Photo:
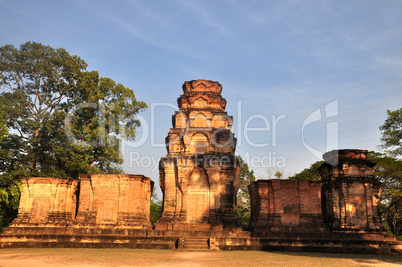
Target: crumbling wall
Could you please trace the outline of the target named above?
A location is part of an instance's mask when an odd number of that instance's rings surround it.
[[[251,220],[250,224],[255,231],[276,232],[282,232],[287,230],[291,230],[290,234],[298,232],[324,231],[326,227],[323,222],[321,204],[321,183],[302,180],[284,180],[274,179],[272,180],[258,180],[251,183],[248,187],[251,199]]]
[[[72,222],[75,218],[76,204],[77,201],[76,196],[78,181],[58,178],[38,177],[31,177],[27,178],[22,178],[21,181],[23,189],[20,200],[18,217],[13,221],[13,225],[18,225],[22,224],[27,225],[66,225]]]
[[[333,230],[378,230],[382,228],[378,204],[380,199],[380,183],[374,175],[374,169],[375,163],[367,159],[367,150],[349,150],[335,150],[324,154],[323,156],[326,162],[321,166],[319,170],[323,179],[323,199],[324,207],[323,211],[324,219],[328,226]]]
[[[91,175],[82,175],[80,178],[80,186],[79,203],[77,215],[75,223],[83,225],[115,225],[124,226],[141,227],[150,225],[150,200],[153,186],[153,182],[148,178],[142,175],[110,174],[95,174]]]
[[[346,149],[344,150],[335,150],[325,153],[323,157],[325,161],[319,169],[323,181],[317,182],[298,180],[259,180],[250,184],[249,189],[251,200],[251,225],[255,232],[263,233],[279,233],[291,235],[298,232],[317,233],[329,231],[355,231],[363,233],[365,231],[377,231],[382,229],[378,204],[380,199],[380,182],[374,175],[374,163],[367,159],[367,150]]]
[[[102,226],[112,225],[116,226],[145,227],[151,225],[150,218],[150,202],[153,186],[153,182],[147,177],[140,175],[112,174],[94,174],[92,175],[81,175],[80,180],[71,180],[58,178],[36,177],[25,178],[21,179],[23,190],[21,197],[18,217],[14,220],[13,225],[36,225],[47,226],[58,225],[56,226],[75,224],[85,226]]]

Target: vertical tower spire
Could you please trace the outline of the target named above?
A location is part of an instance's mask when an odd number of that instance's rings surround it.
[[[161,226],[165,223],[173,223],[173,225],[191,225],[195,224],[207,226],[237,223],[236,206],[236,196],[240,182],[240,167],[235,158],[236,139],[231,130],[233,118],[225,112],[226,100],[221,96],[222,86],[217,82],[205,80],[194,80],[183,83],[183,93],[178,99],[179,110],[172,117],[173,128],[171,128],[166,139],[167,157],[161,159],[160,166],[160,184],[164,197],[163,213],[159,225]]]

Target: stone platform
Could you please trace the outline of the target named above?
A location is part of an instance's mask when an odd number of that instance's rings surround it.
[[[250,237],[249,232],[213,231],[194,231],[139,229],[123,227],[78,227],[71,226],[67,227],[8,227],[0,237],[0,248],[118,248],[141,249],[170,249],[206,251],[213,250],[251,250],[274,251],[313,252],[340,253],[375,254],[390,255],[402,255],[402,242],[396,241],[394,237],[378,233],[367,234],[338,232],[320,236],[315,236],[298,234],[293,236],[288,234],[267,237]]]

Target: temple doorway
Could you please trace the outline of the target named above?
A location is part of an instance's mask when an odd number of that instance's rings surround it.
[[[208,178],[205,170],[200,167],[196,167],[191,173],[188,194],[187,211],[188,221],[193,223],[197,223],[208,222],[209,214],[209,187]]]

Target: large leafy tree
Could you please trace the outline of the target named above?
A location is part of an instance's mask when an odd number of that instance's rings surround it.
[[[289,178],[289,179],[294,180],[304,180],[319,181],[322,179],[319,173],[318,169],[322,164],[325,161],[318,161],[314,163],[313,162],[310,167],[305,169],[299,173],[296,174],[290,177]]]
[[[251,213],[251,205],[250,196],[248,190],[248,185],[256,179],[253,170],[250,170],[248,164],[244,162],[242,158],[239,155],[236,159],[240,162],[241,169],[240,182],[240,186],[239,190],[237,194],[237,213],[240,221],[242,225],[248,225],[250,221]]]
[[[55,48],[34,42],[27,42],[18,48],[8,45],[0,47],[0,113],[2,112],[0,119],[0,185],[1,189],[0,210],[0,227],[5,217],[9,216],[10,212],[4,213],[5,208],[15,211],[18,206],[19,178],[26,176],[47,176],[69,178],[77,178],[79,173],[113,173],[121,171],[122,158],[120,154],[120,144],[123,139],[130,140],[135,139],[135,130],[139,123],[135,115],[146,107],[145,103],[136,99],[133,91],[121,84],[116,84],[112,79],[100,77],[97,71],[86,71],[87,63],[79,57],[70,54],[63,48]]]
[[[9,139],[5,146],[13,147],[18,167],[18,175],[43,175],[75,178],[80,173],[112,172],[121,171],[118,167],[121,162],[120,149],[119,144],[122,139],[133,139],[135,135],[135,129],[140,123],[134,116],[147,105],[141,101],[137,101],[132,90],[107,78],[101,78],[96,71],[86,71],[87,64],[80,57],[70,54],[63,48],[57,49],[34,42],[27,42],[18,49],[9,44],[0,48],[1,93],[0,98],[4,100],[7,113],[7,125],[10,130]],[[6,171],[10,174],[15,172],[14,165],[8,166]]]
[[[394,111],[387,110],[387,114],[388,116],[384,123],[380,128],[382,135],[381,141],[382,141],[381,147],[385,150],[387,156],[383,154],[373,153],[372,156],[379,166],[380,163],[380,168],[376,167],[376,171],[384,180],[383,194],[385,200],[382,203],[383,216],[392,232],[398,236],[401,235],[402,229],[402,160],[399,159],[402,154],[402,108],[399,109]]]
[[[4,139],[7,135],[8,134],[8,130],[6,126],[6,112],[4,106],[4,105],[1,101],[0,104],[0,141]]]
[[[394,157],[402,155],[402,108],[394,111],[387,110],[388,117],[380,128],[382,132],[382,137],[381,139],[382,143],[381,147],[385,149],[390,155]]]
[[[28,167],[32,173],[40,167],[40,148],[43,142],[41,132],[53,118],[57,111],[61,109],[68,97],[73,97],[79,78],[86,67],[86,63],[78,57],[69,55],[64,49],[56,49],[37,43],[26,42],[18,50],[11,45],[0,47],[1,97],[7,100],[6,103],[8,127],[13,131],[13,135],[17,137],[14,145],[18,146],[21,151],[27,155],[24,167]]]
[[[382,153],[374,152],[369,152],[368,156],[372,161],[376,162],[375,174],[382,183],[381,201],[380,204],[382,214],[382,218],[389,228],[389,230],[397,236],[402,235],[402,160],[390,157]]]
[[[0,179],[0,230],[5,226],[7,226],[17,214],[18,207],[20,194],[22,188],[19,181],[11,181],[8,179]],[[8,130],[6,126],[6,112],[3,104],[0,100],[0,175],[3,175],[3,170],[7,160],[11,158],[11,151],[3,146],[8,133]]]

